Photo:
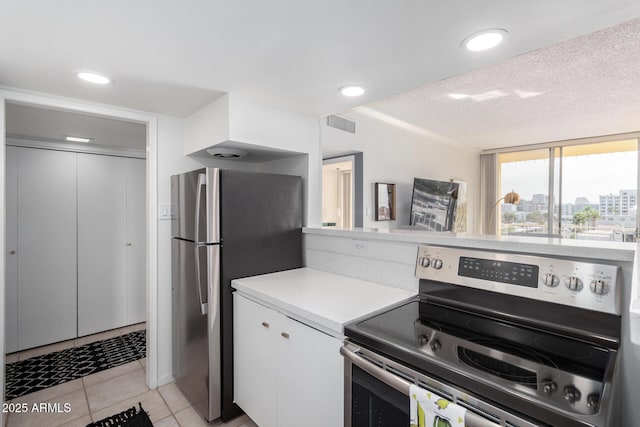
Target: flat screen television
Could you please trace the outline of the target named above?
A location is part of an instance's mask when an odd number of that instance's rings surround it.
[[[455,223],[455,219],[459,187],[458,183],[419,178],[414,178],[412,201],[410,215],[410,225],[428,231],[451,231]]]

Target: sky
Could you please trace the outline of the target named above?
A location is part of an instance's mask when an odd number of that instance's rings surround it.
[[[576,197],[587,197],[591,203],[598,203],[600,194],[618,194],[619,190],[637,189],[637,152],[625,152],[565,157],[563,161],[563,176],[562,203],[575,203]],[[548,194],[548,160],[532,160],[509,163],[503,163],[502,168],[502,195],[514,189],[524,200],[531,200],[533,194],[541,193]]]

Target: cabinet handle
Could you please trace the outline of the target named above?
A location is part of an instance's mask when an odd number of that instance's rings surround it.
[[[126,243],[127,248],[128,247],[131,247],[132,245],[132,243]]]
[[[282,332],[281,335],[283,337],[286,339],[289,339],[290,337],[290,335],[288,333],[284,332]]]
[[[16,253],[16,251],[15,250],[11,250],[10,253],[10,255],[15,255]]]
[[[269,323],[265,322],[262,322],[262,326],[266,328],[269,328],[270,324],[269,326]]]

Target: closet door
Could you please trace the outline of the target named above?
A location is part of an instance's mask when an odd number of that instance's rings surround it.
[[[126,303],[127,305],[126,324],[132,324],[146,321],[146,186],[146,160],[129,158],[126,161],[126,267],[127,293]]]
[[[78,337],[123,326],[126,322],[126,228],[126,158],[85,154],[78,154]]]
[[[17,249],[18,243],[17,236],[18,220],[17,203],[18,199],[17,188],[18,158],[18,149],[9,145],[6,149],[6,218],[6,250],[5,301],[5,349],[6,353],[10,353],[18,351],[18,339],[17,320],[18,318],[17,307],[18,278],[17,273],[18,264],[17,255]]]
[[[17,208],[18,219],[17,274],[18,282],[17,309],[18,349],[25,349],[76,337],[76,288],[77,251],[76,218],[76,153],[36,149],[18,148],[17,190],[18,195]]]

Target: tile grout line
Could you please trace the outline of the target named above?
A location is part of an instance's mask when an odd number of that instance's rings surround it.
[[[160,386],[156,388],[156,389],[160,397],[169,410],[170,413],[172,418],[174,419],[179,426],[181,426],[181,425],[171,407],[161,392],[160,389],[161,386]]]
[[[82,383],[85,400],[86,401],[90,419],[91,419],[92,424],[95,421],[93,415],[93,413],[91,409],[89,401],[85,383],[83,378],[80,379]]]

